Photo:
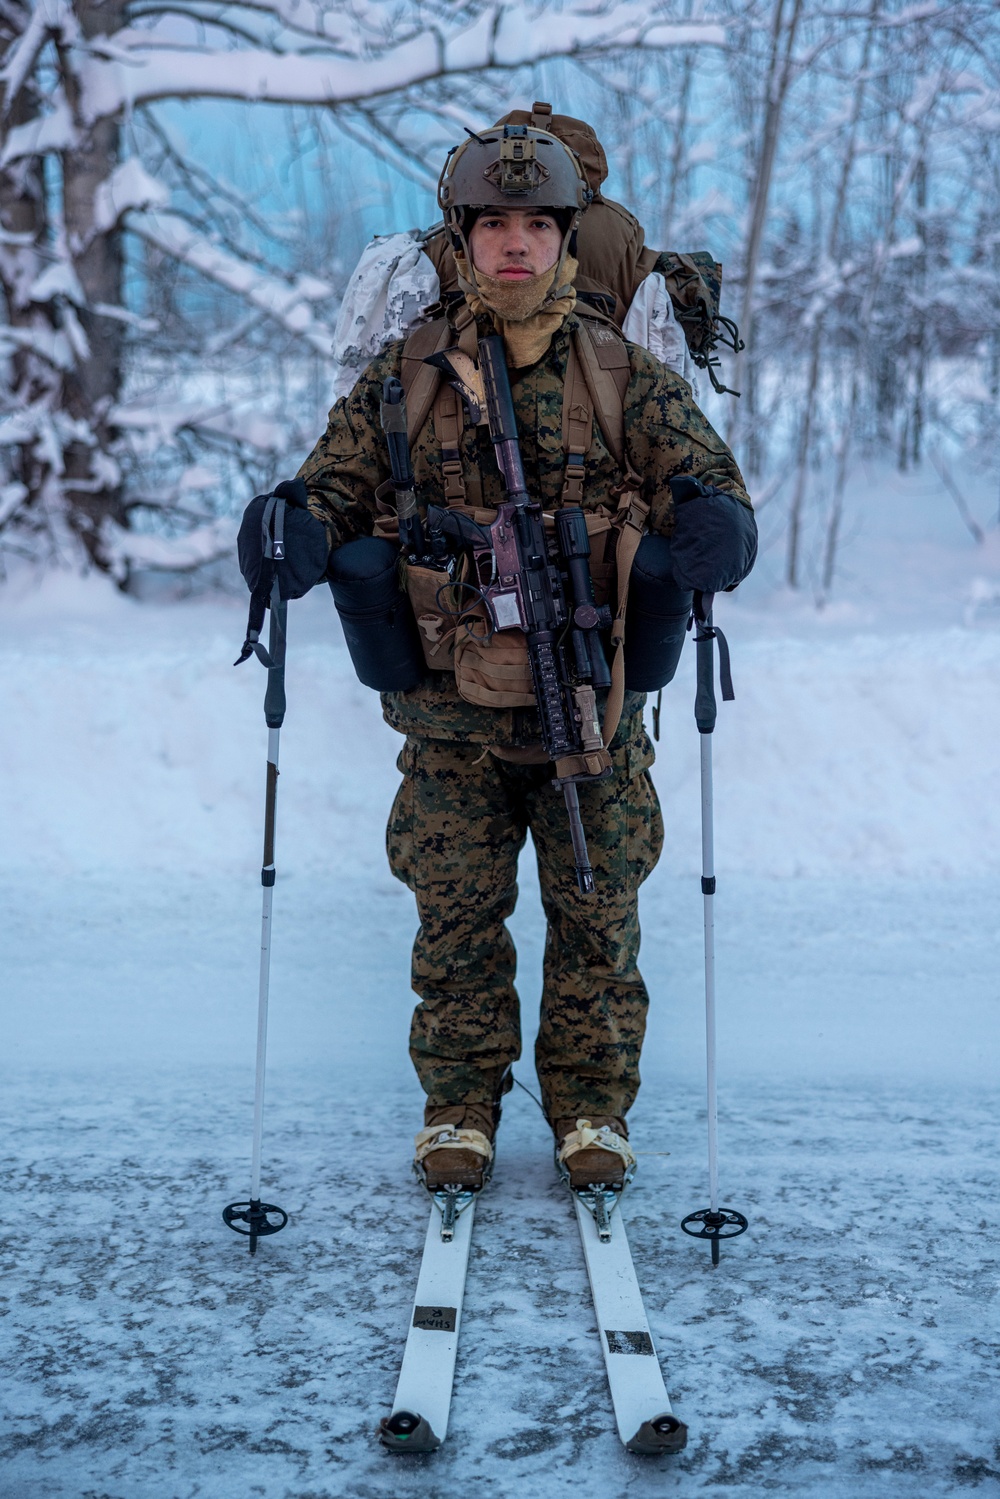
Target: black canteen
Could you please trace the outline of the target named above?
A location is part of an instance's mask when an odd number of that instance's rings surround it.
[[[624,648],[625,656],[625,685],[628,690],[646,692],[658,690],[673,680],[683,647],[692,606],[693,592],[680,587],[674,578],[671,566],[671,544],[667,538],[647,532],[639,544],[630,574]]]
[[[332,554],[327,575],[356,674],[363,684],[378,691],[405,691],[417,685],[427,671],[410,602],[400,585],[400,553],[398,547],[385,538],[365,537],[345,544]]]

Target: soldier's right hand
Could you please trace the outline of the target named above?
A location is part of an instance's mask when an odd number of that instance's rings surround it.
[[[238,553],[240,570],[252,594],[260,583],[263,571],[277,570],[281,599],[298,599],[323,578],[328,565],[330,548],[325,526],[308,510],[305,484],[300,478],[278,483],[270,494],[255,497],[246,508],[238,535]],[[280,539],[275,536],[276,507],[273,502],[275,497],[284,501]],[[269,535],[274,558],[269,558],[264,554]]]

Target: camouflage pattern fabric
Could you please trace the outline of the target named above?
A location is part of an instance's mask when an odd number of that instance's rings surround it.
[[[628,345],[631,375],[623,405],[627,454],[636,472],[643,475],[643,496],[650,504],[649,529],[669,536],[673,526],[673,506],[668,481],[677,474],[691,474],[750,504],[733,455],[694,402],[688,385],[637,345]],[[383,380],[399,375],[402,344],[397,341],[376,358],[348,396],[335,404],[325,433],[298,473],[306,482],[311,511],[324,521],[333,548],[372,531],[375,514],[374,490],[389,477],[389,463],[379,410]],[[555,335],[548,351],[533,367],[510,372],[528,489],[548,510],[559,506],[563,484],[562,401],[571,329],[577,321],[572,315]],[[498,711],[463,703],[447,674],[431,673],[410,692],[385,694],[382,707],[387,721],[401,732],[486,744],[523,745],[538,740],[537,720],[531,710]],[[503,499],[502,484],[487,427],[465,424],[460,455],[470,504],[496,507]],[[621,476],[595,421],[585,467],[583,509],[616,505],[611,493]],[[411,445],[419,503],[444,504],[440,448],[430,418]],[[639,711],[643,699],[635,694],[625,704],[625,715]],[[490,333],[493,326],[483,323],[480,333]]]
[[[612,751],[615,773],[606,781],[580,785],[579,796],[597,888],[594,897],[578,894],[563,796],[551,786],[552,765],[513,763],[490,749],[537,745],[540,730],[534,709],[493,710],[461,701],[451,675],[431,672],[411,691],[382,696],[386,720],[408,736],[398,763],[404,776],[388,825],[388,851],[393,872],[415,892],[420,922],[413,954],[412,983],[420,998],[411,1030],[411,1053],[430,1105],[494,1102],[520,1049],[519,1006],[514,984],[516,957],[505,923],[515,906],[517,857],[530,829],[536,849],[547,928],[541,1025],[536,1060],[549,1119],[583,1113],[624,1118],[636,1094],[648,997],[636,965],[639,943],[637,891],[661,854],[663,834],[659,806],[647,771],[653,754],[641,722],[642,694],[628,694]],[[689,386],[636,345],[628,345],[631,373],[623,407],[627,457],[642,478],[650,529],[669,536],[675,522],[668,479],[688,473],[750,505],[736,462],[693,400]],[[333,406],[326,431],[301,469],[313,513],[325,523],[332,548],[371,533],[376,512],[374,492],[390,475],[379,409],[383,380],[400,374],[400,342],[377,356],[348,396]],[[570,336],[577,320],[570,316],[536,365],[510,373],[528,488],[547,510],[559,507],[563,485],[562,404]],[[469,504],[497,507],[504,495],[487,427],[465,423],[460,453]],[[595,423],[585,465],[583,509],[615,508],[615,488],[622,476]],[[419,503],[445,503],[440,446],[429,418],[411,446]]]
[[[551,786],[551,767],[509,764],[476,745],[409,737],[397,762],[404,777],[390,816],[386,843],[392,870],[416,895],[420,924],[413,952],[412,985],[421,999],[413,1017],[409,1050],[430,1105],[495,1101],[521,1048],[515,950],[504,923],[515,908],[517,860],[530,828],[536,852],[547,931],[536,1065],[548,1119],[588,1112],[624,1117],[636,1095],[648,997],[636,964],[639,946],[637,891],[660,857],[663,839],[661,812],[648,772],[654,753],[639,719],[612,744],[613,775],[605,781],[581,784],[579,794],[597,892],[586,898],[577,890],[563,795]]]

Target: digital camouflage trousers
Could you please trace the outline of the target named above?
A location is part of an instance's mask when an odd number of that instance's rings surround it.
[[[637,1092],[648,997],[637,963],[640,938],[637,907],[638,887],[654,867],[662,849],[664,826],[649,773],[653,748],[638,718],[624,744],[612,751],[614,774],[604,781],[580,784],[579,797],[597,892],[585,897],[578,891],[564,797],[551,783],[552,766],[511,765],[478,745],[408,737],[397,764],[404,777],[391,812],[386,841],[392,870],[416,895],[420,924],[413,951],[412,986],[420,998],[411,1023],[410,1053],[430,1105],[496,1100],[521,1047],[515,948],[504,923],[515,909],[517,859],[531,829],[547,926],[536,1066],[547,1117],[551,1120],[581,1112],[624,1117]]]

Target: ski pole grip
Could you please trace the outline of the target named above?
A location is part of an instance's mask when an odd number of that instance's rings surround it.
[[[285,643],[287,612],[287,601],[276,602],[272,597],[270,616],[269,653],[274,664],[268,670],[264,707],[266,723],[269,729],[280,728],[283,722],[286,706],[284,678],[285,674]]]
[[[711,624],[711,595],[707,595],[707,605],[700,613],[696,611],[696,683],[695,718],[699,733],[713,733],[717,717],[717,705],[714,686],[714,635]]]

